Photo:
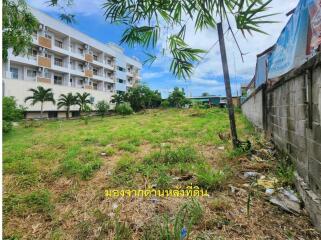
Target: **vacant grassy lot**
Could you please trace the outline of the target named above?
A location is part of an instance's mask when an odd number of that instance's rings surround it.
[[[183,227],[187,228],[190,239],[262,239],[268,236],[272,239],[310,239],[319,237],[310,226],[307,216],[293,216],[279,210],[265,201],[263,192],[251,192],[251,202],[248,201],[248,188],[238,176],[244,170],[256,170],[268,174],[273,174],[275,164],[270,161],[256,162],[240,150],[232,151],[228,139],[228,122],[226,110],[222,109],[198,110],[155,110],[126,117],[115,116],[104,118],[93,118],[88,121],[82,120],[36,122],[25,124],[21,123],[14,131],[4,137],[3,150],[4,190],[4,234],[9,239],[179,239]],[[177,185],[185,186],[191,183],[209,191],[210,196],[197,199],[169,198],[122,198],[112,199],[104,197],[104,190],[112,188],[144,189],[151,186],[159,189],[170,188]],[[261,147],[260,138],[243,116],[237,114],[238,133],[242,140],[249,139]],[[229,184],[242,190],[231,193]]]

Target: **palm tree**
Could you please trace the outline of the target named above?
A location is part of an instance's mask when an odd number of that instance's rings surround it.
[[[25,98],[25,102],[29,101],[27,100],[32,100],[31,105],[35,105],[36,103],[40,102],[41,106],[40,115],[42,119],[43,115],[43,106],[44,102],[51,102],[54,104],[55,104],[55,100],[53,96],[53,93],[51,88],[45,89],[44,87],[40,86],[38,86],[37,89],[32,89],[34,88],[28,89],[34,94],[31,96],[29,96]]]
[[[81,113],[86,108],[88,104],[91,104],[91,101],[89,97],[90,97],[90,93],[85,92],[83,93],[82,94],[77,92],[76,95],[77,99],[77,103],[76,103],[79,107],[79,112]]]
[[[66,109],[66,118],[69,119],[69,117],[70,107],[76,104],[77,104],[77,96],[75,96],[71,93],[66,94],[68,95],[62,94],[61,94],[59,99],[58,100],[58,109],[65,107]]]

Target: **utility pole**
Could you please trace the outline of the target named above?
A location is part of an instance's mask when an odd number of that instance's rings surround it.
[[[226,55],[226,51],[224,39],[224,35],[222,26],[222,22],[221,22],[217,24],[217,25],[219,41],[221,56],[224,78],[226,94],[227,101],[228,115],[229,113],[230,128],[233,146],[234,148],[238,147],[238,143],[239,143],[237,136],[236,126],[235,122],[234,109],[232,99],[231,89],[229,73],[227,59]]]

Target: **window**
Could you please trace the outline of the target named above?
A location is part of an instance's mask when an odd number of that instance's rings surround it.
[[[18,79],[18,68],[10,67],[10,69],[11,75],[13,79]]]
[[[48,118],[57,118],[58,116],[58,112],[56,111],[49,111],[48,114]]]
[[[37,71],[36,70],[28,69],[27,70],[27,77],[31,78],[35,78],[37,74]]]
[[[78,64],[78,68],[82,71],[83,71],[83,64]]]
[[[63,42],[59,40],[55,39],[55,46],[60,47],[58,48],[63,48]]]
[[[119,66],[117,66],[117,69],[120,71],[125,72],[125,69]]]
[[[54,78],[54,84],[62,85],[62,76],[59,76],[55,75]]]
[[[57,58],[55,57],[54,61],[54,65],[59,66],[61,66],[62,68],[63,64],[63,60],[61,58]]]
[[[112,85],[110,84],[107,85],[108,90],[111,90],[112,89]]]
[[[28,50],[28,55],[31,56],[37,56],[37,50],[31,48],[29,49]]]
[[[93,83],[93,89],[96,90],[98,89],[98,84],[97,83]]]
[[[93,75],[98,75],[98,70],[94,68],[93,69]]]
[[[118,79],[119,84],[120,83],[124,83],[125,81],[122,79]]]
[[[44,72],[45,78],[49,78],[50,80],[51,76],[51,73],[47,70],[49,69],[45,69]]]
[[[82,54],[83,54],[83,49],[82,48],[78,48],[79,53]]]
[[[47,58],[51,58],[51,55],[47,53],[45,53],[45,57]]]
[[[45,35],[46,38],[51,39],[52,39],[51,34],[50,36],[47,32]]]
[[[93,55],[93,59],[96,61],[98,61],[98,56],[97,55]]]

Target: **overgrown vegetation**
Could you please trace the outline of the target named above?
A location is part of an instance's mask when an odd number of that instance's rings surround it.
[[[12,97],[3,97],[2,102],[3,115],[2,130],[3,133],[7,133],[11,131],[12,129],[12,122],[21,120],[23,117],[24,108],[20,106],[17,106],[16,100]]]
[[[178,237],[187,236],[191,239],[213,239],[220,234],[227,238],[237,238],[241,232],[252,238],[265,237],[266,232],[271,233],[273,237],[284,236],[282,229],[273,227],[276,221],[294,232],[304,239],[313,239],[312,232],[300,231],[300,227],[311,228],[307,220],[302,216],[291,217],[283,214],[268,204],[256,194],[251,197],[250,206],[251,217],[247,217],[247,191],[232,193],[229,184],[239,189],[244,187],[237,177],[245,168],[254,169],[263,163],[252,160],[244,160],[249,153],[245,152],[227,154],[232,152],[229,140],[221,139],[218,133],[228,134],[228,121],[226,109],[213,108],[209,109],[171,109],[153,110],[125,117],[113,116],[106,118],[92,117],[86,126],[81,118],[70,121],[36,121],[26,128],[22,123],[4,139],[3,147],[4,219],[4,238],[45,238],[60,239],[66,236],[71,239],[87,239],[94,235],[98,239],[105,239],[109,237],[115,239],[179,239]],[[108,189],[168,189],[185,188],[190,185],[206,189],[212,197],[201,197],[196,199],[156,197],[148,198],[127,197],[117,198],[106,198],[103,193]],[[243,139],[256,138],[252,127],[242,115],[238,115],[239,134]],[[246,225],[250,221],[264,223],[253,226]],[[263,164],[265,171],[267,162]],[[277,218],[273,218],[273,214],[277,214]],[[224,146],[224,150],[217,149]],[[265,223],[271,220],[270,224]]]

